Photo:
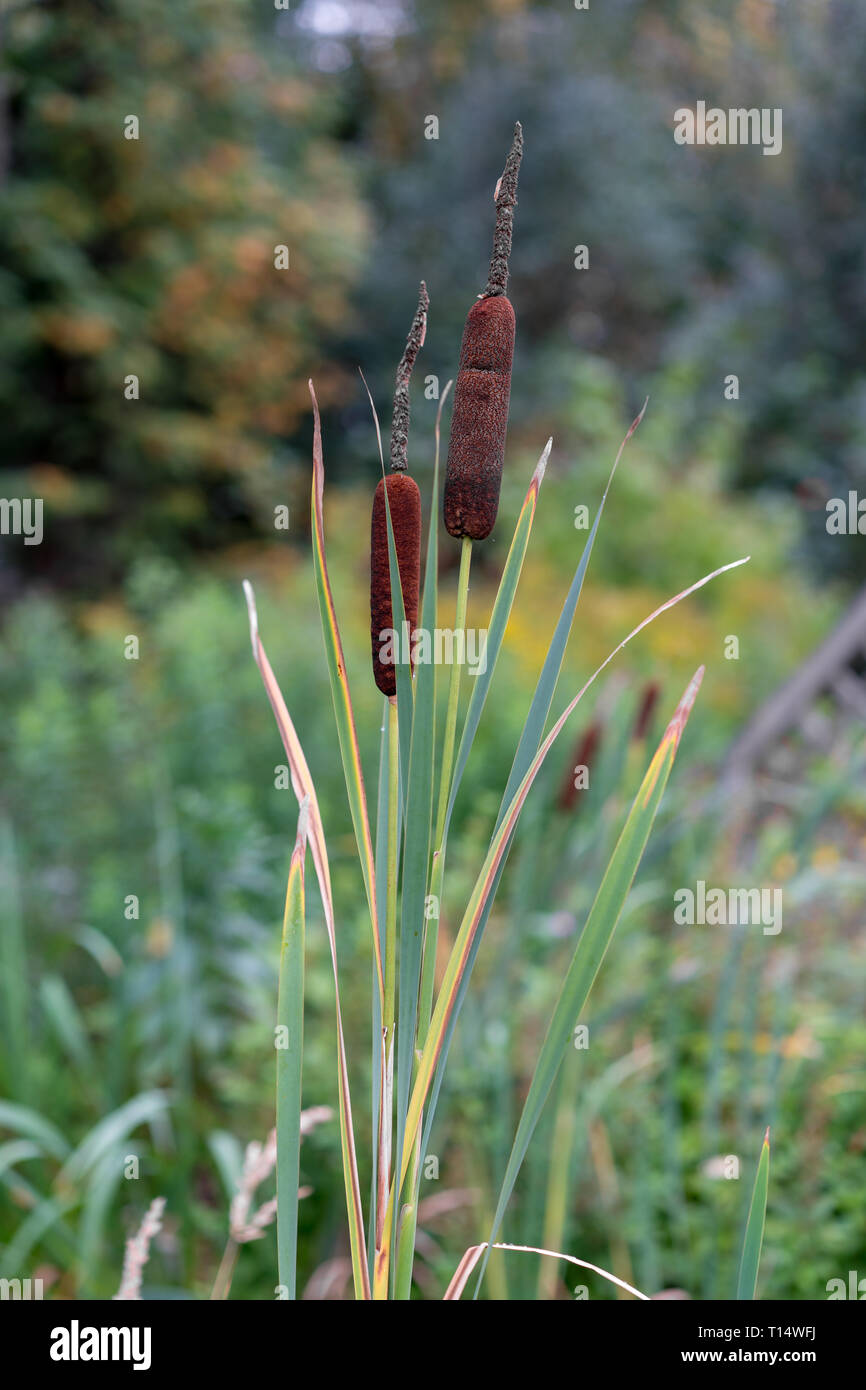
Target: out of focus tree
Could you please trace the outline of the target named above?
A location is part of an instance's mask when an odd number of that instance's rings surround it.
[[[0,228],[0,399],[6,426],[6,464],[21,474],[21,492],[45,496],[53,523],[27,563],[79,581],[113,576],[148,545],[158,557],[267,532],[294,460],[309,458],[307,375],[315,375],[325,416],[328,471],[338,478],[378,468],[368,406],[353,370],[360,362],[386,418],[394,373],[422,275],[432,293],[428,338],[418,370],[410,455],[429,458],[435,402],[417,390],[424,375],[453,376],[466,309],[485,282],[495,186],[516,117],[527,136],[509,289],[518,313],[511,441],[557,435],[555,466],[584,454],[601,419],[576,393],[599,358],[619,374],[626,410],[650,391],[669,423],[671,481],[687,481],[694,461],[709,457],[733,486],[795,493],[803,503],[803,547],[827,574],[866,575],[859,538],[827,536],[823,503],[853,487],[866,496],[866,383],[860,346],[866,334],[866,96],[866,13],[858,0],[609,0],[580,11],[568,0],[294,0],[288,11],[243,0],[71,0],[20,5],[8,14]],[[783,109],[784,149],[774,158],[753,147],[681,147],[673,141],[674,111],[696,104]],[[289,246],[291,269],[274,270],[274,246]],[[139,115],[140,140],[123,139],[126,115]],[[123,398],[127,375],[140,377],[140,400]],[[727,375],[739,377],[739,399],[724,399]],[[575,269],[575,246],[588,246],[589,269]]]
[[[519,321],[511,420],[531,423],[539,441],[572,410],[576,357],[602,357],[618,369],[635,406],[649,390],[678,397],[678,426],[669,441],[673,478],[725,434],[729,483],[796,494],[803,501],[803,546],[826,573],[866,577],[866,557],[857,539],[827,536],[824,501],[855,487],[866,497],[866,385],[861,346],[866,336],[866,136],[866,12],[857,0],[736,0],[612,0],[578,11],[569,0],[418,0],[392,4],[392,39],[377,39],[362,4],[302,0],[296,19],[298,36],[333,48],[336,36],[345,44],[343,89],[354,94],[355,137],[369,156],[371,209],[377,222],[373,261],[359,289],[365,323],[374,318],[388,358],[377,375],[383,387],[419,273],[429,281],[431,308],[425,370],[454,374],[465,307],[484,284],[494,188],[516,116],[524,123],[526,143],[512,261],[512,293]],[[702,100],[709,106],[783,109],[783,151],[768,158],[757,146],[679,146],[673,140],[674,112]],[[723,381],[731,372],[739,377],[739,400],[725,400]],[[575,245],[589,247],[589,270],[574,269]],[[437,139],[426,139],[430,114],[438,117]],[[579,453],[580,435],[559,441]]]
[[[323,343],[346,322],[347,295],[365,250],[365,218],[347,165],[329,131],[330,105],[277,41],[281,15],[272,9],[266,30],[259,9],[244,0],[50,0],[13,7],[5,23],[4,164],[0,201],[0,412],[4,420],[6,496],[12,488],[46,499],[44,544],[26,552],[27,571],[85,586],[116,577],[134,556],[179,554],[187,546],[215,546],[248,534],[251,522],[273,527],[273,507],[287,500],[275,464],[275,444],[289,437],[309,405],[307,378],[314,371],[324,404],[340,393],[340,372],[323,359]],[[288,249],[288,268],[278,268],[280,245]]]

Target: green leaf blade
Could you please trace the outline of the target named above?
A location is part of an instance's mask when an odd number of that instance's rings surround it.
[[[703,668],[699,668],[686,690],[650,764],[614,850],[572,958],[536,1066],[524,1105],[501,1187],[492,1225],[490,1243],[494,1243],[533,1133],[557,1075],[575,1025],[586,1002],[609,945],[638,868],[663,795],[684,728],[702,680]],[[486,1252],[479,1277],[480,1284],[490,1251]]]
[[[376,891],[374,858],[363,772],[345,661],[328,572],[325,552],[323,510],[324,467],[319,409],[311,381],[309,385],[314,411],[313,475],[311,494],[311,514],[312,546],[316,587],[339,744],[348,798],[370,916],[380,998],[385,993]]]
[[[305,798],[301,807],[297,836],[289,871],[280,953],[277,1017],[278,1028],[285,1031],[285,1046],[279,1038],[276,1050],[276,1124],[277,1146],[276,1173],[278,1278],[292,1300],[296,1297],[297,1231],[301,1133],[304,987],[305,918],[304,867],[309,801]]]
[[[763,1241],[769,1180],[770,1147],[769,1128],[767,1128],[761,1150],[745,1229],[738,1276],[736,1296],[737,1301],[754,1300]]]
[[[431,513],[429,520],[420,623],[431,645],[429,661],[419,661],[416,668],[414,707],[411,736],[404,836],[402,890],[400,924],[399,1007],[396,1041],[397,1069],[397,1111],[395,1161],[400,1164],[414,1059],[425,922],[424,912],[430,867],[433,805],[435,711],[436,688],[432,644],[438,605],[438,557],[437,534],[439,458],[437,449],[434,466]]]
[[[474,680],[454,768],[445,825],[446,836],[458,790],[484,707],[512,609],[531,533],[539,492],[552,446],[549,438],[536,466],[518,518],[489,621],[486,643],[486,667]]]

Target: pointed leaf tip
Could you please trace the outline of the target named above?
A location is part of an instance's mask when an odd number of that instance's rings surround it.
[[[258,660],[258,625],[257,612],[254,592],[251,582],[245,579],[241,582],[248,610],[250,637],[254,659]]]
[[[647,396],[644,401],[642,406],[638,414],[633,421],[628,431],[624,443],[629,440],[641,423],[645,415],[649,401],[649,396]]]
[[[533,475],[532,482],[538,491],[543,480],[553,444],[553,438],[550,436],[539,458]]]
[[[706,666],[702,664],[697,670],[688,685],[670,721],[663,741],[673,740],[678,744],[693,707],[705,673]]]

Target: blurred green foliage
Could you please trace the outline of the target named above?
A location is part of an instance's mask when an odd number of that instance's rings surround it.
[[[653,848],[592,1003],[592,1046],[567,1074],[580,1094],[571,1137],[538,1135],[509,1220],[508,1237],[537,1244],[548,1221],[549,1155],[562,1156],[566,1187],[565,1246],[651,1288],[678,1283],[697,1296],[723,1293],[736,1259],[741,1184],[720,1182],[702,1167],[720,1154],[738,1154],[746,1173],[768,1118],[779,1130],[769,1217],[766,1292],[781,1297],[822,1297],[825,1281],[863,1260],[857,1114],[862,1025],[852,958],[862,955],[862,875],[854,867],[866,829],[856,749],[839,743],[812,775],[819,792],[801,811],[773,815],[754,845],[723,839],[708,766],[747,707],[767,643],[786,666],[809,636],[792,619],[804,591],[777,577],[770,547],[756,564],[721,579],[642,635],[565,732],[535,792],[481,953],[433,1141],[440,1176],[425,1183],[419,1291],[438,1297],[462,1249],[479,1236],[562,964],[650,748],[628,744],[637,700],[648,676],[661,683],[655,733],[700,658],[711,664]],[[16,606],[0,644],[2,732],[4,1038],[0,1054],[0,1093],[27,1113],[0,1111],[0,1232],[5,1270],[41,1270],[54,1295],[111,1296],[118,1282],[123,1232],[134,1228],[151,1196],[166,1195],[169,1216],[146,1280],[154,1296],[207,1296],[225,1240],[228,1201],[244,1143],[265,1136],[273,1119],[273,1027],[280,911],[296,813],[279,742],[249,650],[238,560],[190,582],[142,562],[117,598],[79,607],[75,629],[59,603],[36,597]],[[310,564],[279,548],[261,549],[253,567],[262,632],[314,773],[329,841],[337,905],[344,1012],[361,1155],[369,1154],[369,929],[330,715]],[[548,632],[555,622],[554,579],[576,562],[583,542],[568,507],[574,479],[551,472],[544,484],[520,603],[458,804],[442,933],[447,942],[477,872]],[[705,486],[718,526],[678,560],[670,553],[694,506],[690,490],[671,490],[655,512],[640,585],[624,591],[616,579],[645,477],[657,468],[654,434],[637,432],[613,489],[555,708],[620,636],[671,591],[727,557],[753,521]],[[330,563],[369,786],[374,785],[381,704],[369,674],[363,587],[365,537],[354,524],[363,496],[331,488],[326,513]],[[671,927],[672,888],[701,878],[736,881],[785,883],[785,942]],[[301,1178],[315,1189],[301,1207],[301,1281],[346,1253],[341,1166],[335,1122],[304,1140]],[[333,997],[323,924],[311,879],[304,1103],[335,1103]],[[589,719],[602,722],[601,762],[571,813],[554,809]],[[272,1297],[273,1232],[240,1253],[232,1296]],[[531,1296],[540,1274],[532,1261],[491,1269],[491,1295]],[[616,410],[600,404],[590,474],[603,478],[602,445]],[[15,1149],[48,1122],[61,1137],[53,1152]],[[523,485],[509,478],[497,533],[507,534]],[[470,619],[483,623],[493,589],[482,575],[472,593]],[[743,680],[721,656],[725,632],[741,634]],[[784,548],[788,526],[770,513],[764,525]],[[555,1269],[542,1286],[546,1297],[567,1294]],[[130,1154],[140,1156],[140,1181],[123,1177]],[[444,583],[441,622],[448,623],[454,595]]]

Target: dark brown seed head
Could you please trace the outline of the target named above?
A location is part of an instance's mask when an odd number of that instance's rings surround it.
[[[649,730],[661,690],[659,682],[651,681],[644,688],[636,716],[632,734],[633,740],[639,741],[645,738]]]
[[[487,538],[496,520],[506,440],[515,327],[514,308],[504,294],[480,299],[469,311],[464,331],[457,377],[444,491],[444,517],[446,529],[453,537]]]
[[[480,540],[490,535],[497,513],[506,439],[515,330],[514,310],[506,295],[518,177],[523,148],[522,127],[518,121],[504,171],[495,191],[496,215],[493,250],[485,293],[469,312],[464,330],[456,384],[444,493],[444,517],[446,529],[453,537]]]
[[[417,625],[420,577],[421,499],[417,483],[407,472],[395,472],[380,480],[375,490],[371,529],[371,640],[373,672],[376,685],[384,695],[391,697],[396,694],[396,666],[390,661],[382,662],[384,635],[395,629],[392,610],[385,486],[387,493],[399,570],[405,613],[410,635]]]
[[[557,809],[564,812],[573,811],[579,799],[581,788],[575,785],[577,769],[586,767],[589,771],[596,755],[602,734],[601,723],[594,722],[579,736],[572,753],[557,799]]]

